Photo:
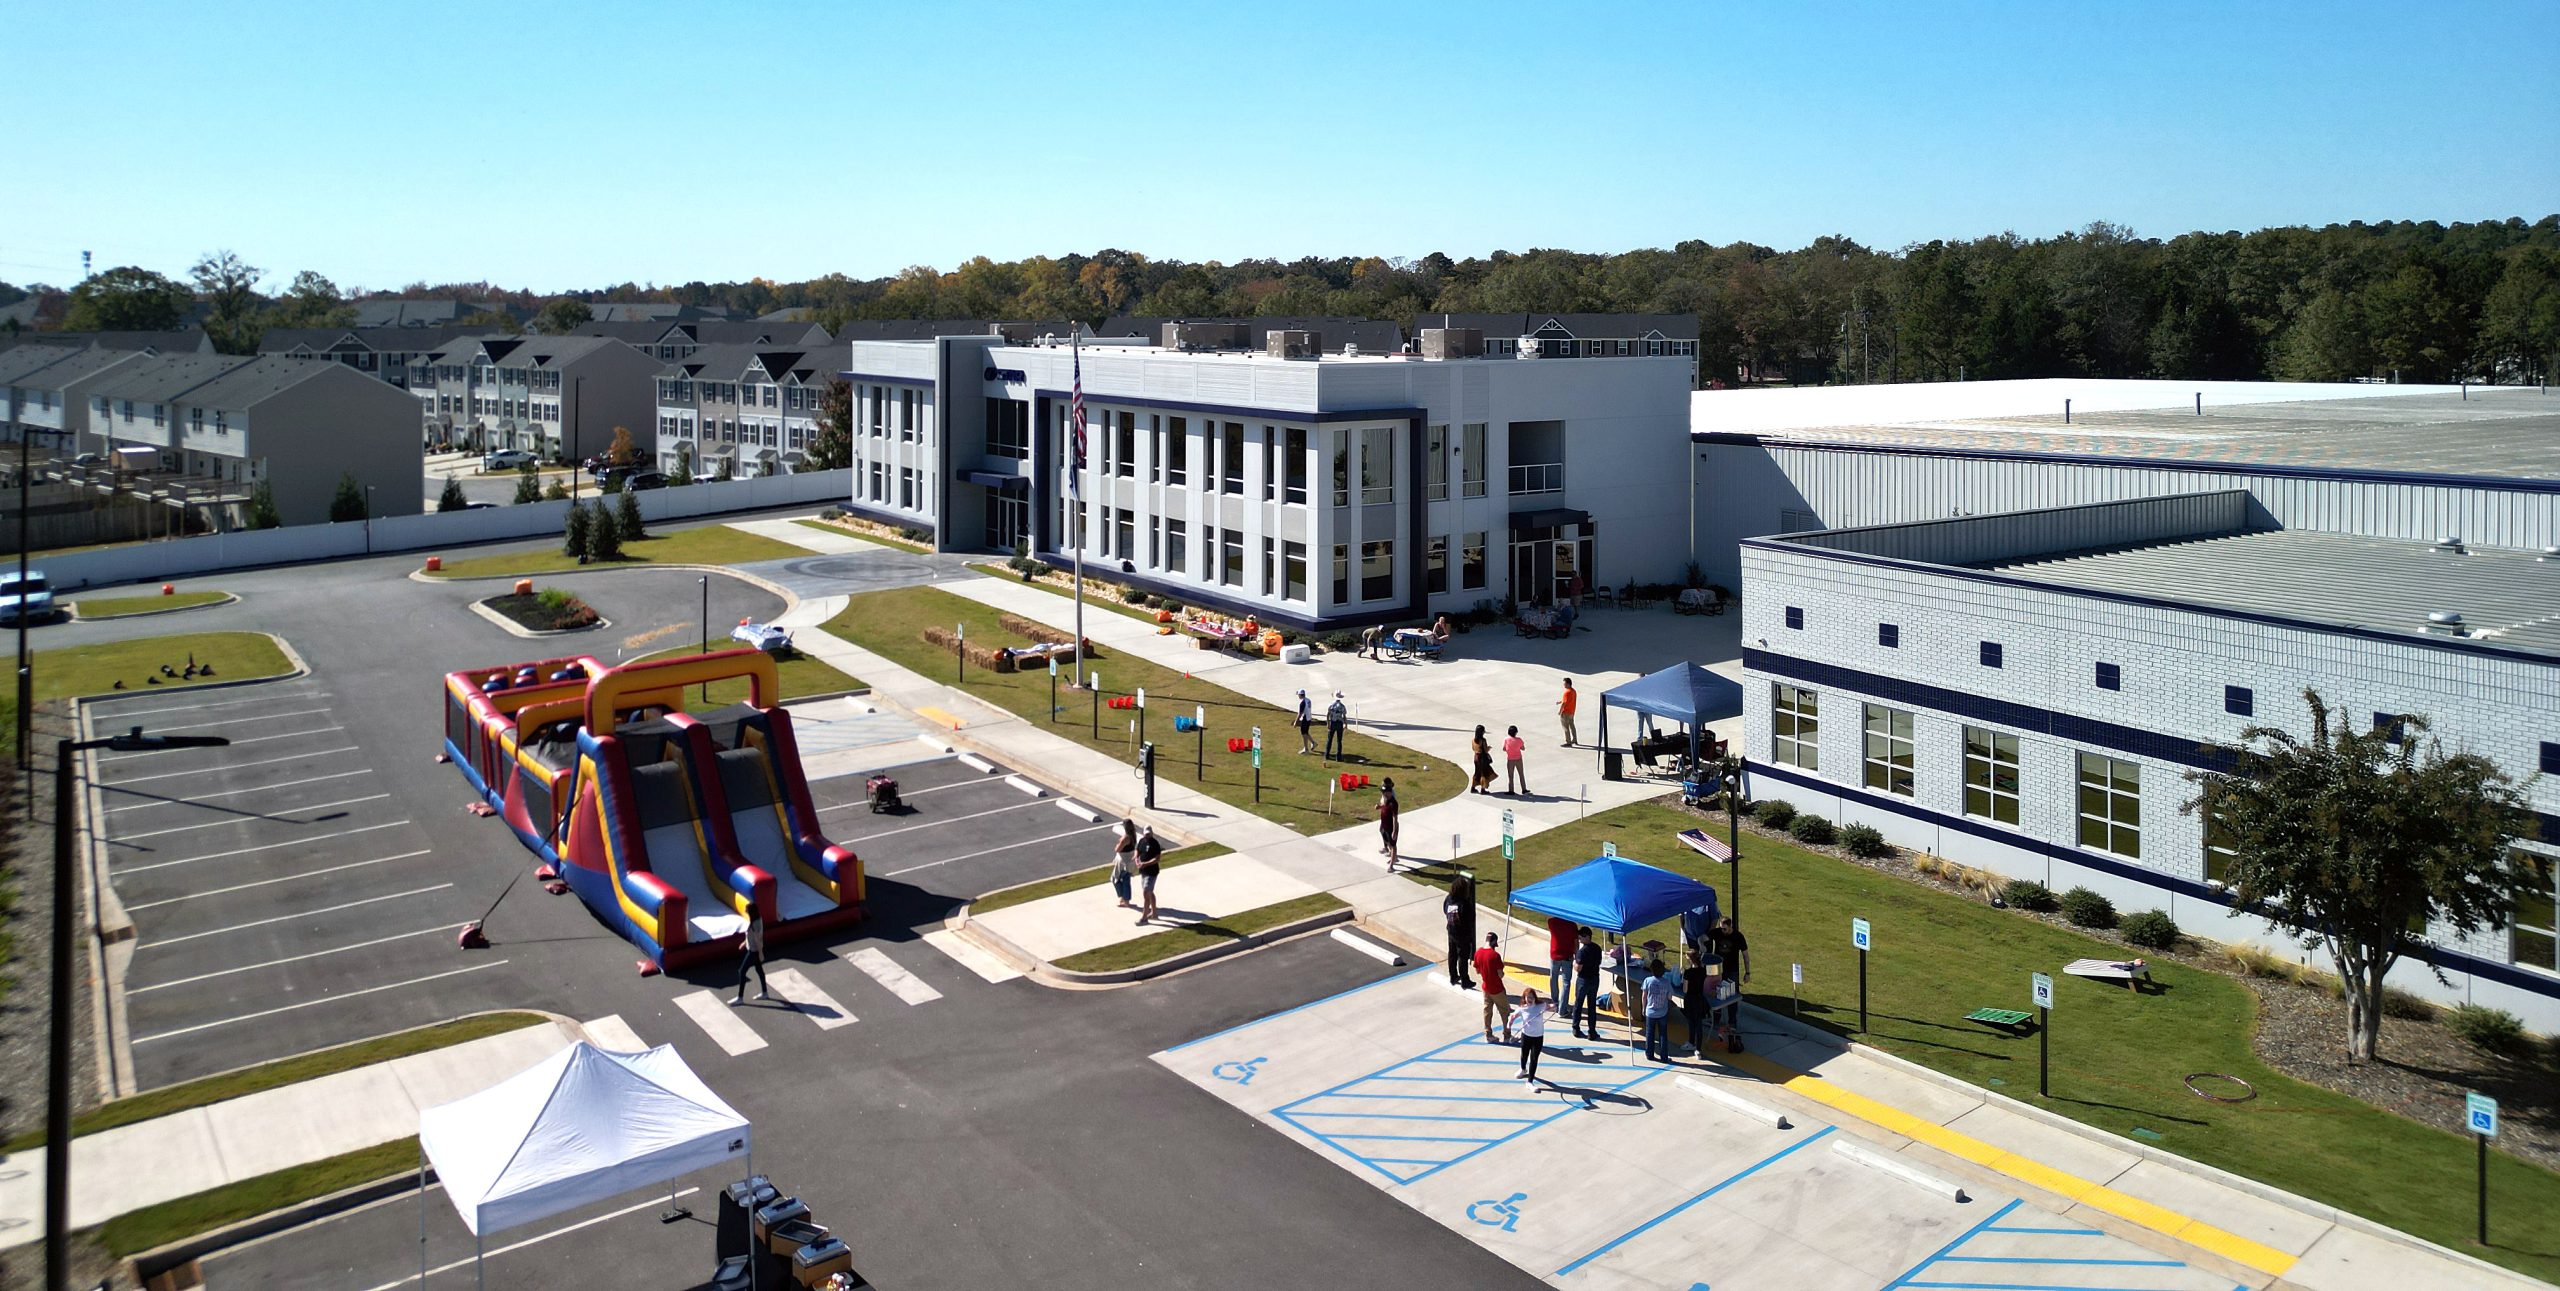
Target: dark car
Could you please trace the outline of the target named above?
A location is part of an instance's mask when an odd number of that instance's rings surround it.
[[[639,491],[660,489],[666,486],[666,478],[663,473],[652,470],[634,472],[624,481],[624,489],[631,491]]]

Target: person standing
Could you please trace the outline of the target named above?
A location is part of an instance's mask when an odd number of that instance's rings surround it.
[[[1705,1025],[1710,1003],[1708,976],[1702,959],[1693,951],[1682,977],[1682,1008],[1693,1053],[1701,1057],[1705,1056],[1708,1040],[1708,1032]]]
[[[1578,938],[1575,954],[1575,992],[1569,1012],[1569,1023],[1576,1038],[1598,1039],[1596,1016],[1596,1002],[1602,979],[1602,952],[1590,927],[1578,928]]]
[[[1730,916],[1725,916],[1720,922],[1715,932],[1710,936],[1710,947],[1721,963],[1723,975],[1738,985],[1749,981],[1750,973],[1747,940]]]
[[[1680,936],[1687,954],[1692,958],[1701,959],[1710,953],[1709,943],[1714,927],[1711,905],[1703,903],[1681,913],[1678,918]]]
[[[1650,961],[1641,989],[1644,1017],[1645,1039],[1645,1055],[1648,1060],[1666,1063],[1670,1062],[1668,1027],[1673,982],[1661,960]]]
[[[764,958],[764,928],[759,908],[750,902],[746,915],[746,923],[742,938],[742,956],[739,968],[739,979],[735,994],[729,1004],[735,1006],[743,1003],[746,980],[751,968],[759,985],[758,1000],[768,1000],[770,996]]]
[[[1474,965],[1483,997],[1482,1024],[1487,1044],[1510,1040],[1512,1008],[1502,974],[1504,963],[1498,946],[1499,932],[1489,932],[1484,935],[1484,946],[1475,952]],[[1501,1022],[1502,1036],[1498,1042],[1494,1032],[1497,1016]]]
[[[1111,884],[1116,893],[1118,908],[1136,908],[1131,899],[1136,864],[1137,838],[1136,828],[1132,820],[1124,818],[1119,836],[1115,841],[1111,866]]]
[[[1142,910],[1137,922],[1142,925],[1152,920],[1157,914],[1157,883],[1161,865],[1161,845],[1150,825],[1141,830],[1135,842],[1136,871],[1142,890]]]
[[[1477,725],[1470,743],[1473,755],[1471,782],[1471,793],[1488,794],[1494,777],[1491,747],[1484,725]]]
[[[1563,744],[1567,747],[1574,747],[1578,741],[1576,714],[1578,703],[1578,695],[1571,678],[1566,678],[1563,684],[1563,690],[1557,706],[1564,737]]]
[[[1326,737],[1324,757],[1329,761],[1344,758],[1344,742],[1348,716],[1347,705],[1342,691],[1336,691],[1325,713]]]
[[[1519,795],[1527,791],[1523,761],[1525,745],[1519,734],[1516,726],[1509,726],[1502,746],[1506,760],[1508,795]]]
[[[1546,922],[1550,948],[1550,976],[1549,995],[1551,1002],[1569,999],[1567,993],[1572,983],[1574,957],[1577,943],[1577,930],[1572,921],[1551,915]]]
[[[1383,629],[1380,625],[1373,624],[1363,629],[1360,634],[1357,656],[1373,660],[1380,660],[1379,647]]]
[[[1542,1054],[1546,1023],[1551,1010],[1551,1003],[1532,986],[1523,990],[1519,1011],[1520,1078],[1538,1084],[1537,1067]]]
[[[1400,808],[1393,778],[1383,778],[1377,809],[1377,814],[1382,845],[1380,850],[1387,860],[1388,871],[1393,874],[1399,863]]]
[[[1311,700],[1303,688],[1297,691],[1296,728],[1301,740],[1300,754],[1317,751],[1313,736],[1313,712]]]
[[[1462,872],[1452,883],[1444,900],[1444,921],[1446,936],[1448,977],[1451,985],[1462,990],[1474,988],[1469,973],[1474,940],[1475,902],[1472,877]]]

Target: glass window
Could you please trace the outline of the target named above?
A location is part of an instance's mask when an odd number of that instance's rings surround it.
[[[1338,507],[1349,505],[1349,432],[1337,430],[1329,434],[1332,461],[1331,484],[1331,505]]]
[[[1889,623],[1879,623],[1878,628],[1878,645],[1885,648],[1899,648],[1899,632],[1898,625]]]
[[[2138,763],[2083,751],[2078,755],[2077,810],[2079,823],[2078,842],[2084,846],[2131,858],[2140,858],[2140,768]]]
[[[1426,501],[1445,501],[1448,496],[1448,425],[1434,424],[1427,427],[1425,441]]]
[[[1460,465],[1461,495],[1466,498],[1481,498],[1486,496],[1487,462],[1486,451],[1486,422],[1464,424],[1460,442]]]
[[[1114,474],[1126,478],[1135,478],[1135,413],[1122,411],[1112,415],[1114,422],[1113,430]]]
[[[1968,726],[1963,729],[1964,753],[1963,811],[1967,815],[2014,825],[2019,822],[2019,777],[2018,738],[2014,735]]]
[[[1175,485],[1187,485],[1188,447],[1188,430],[1186,417],[1174,416],[1165,419],[1166,430],[1164,444],[1166,482]]]
[[[2200,812],[2203,824],[2202,843],[2204,878],[2211,883],[2227,883],[2230,867],[2236,855],[2236,849],[2231,832],[2208,797]]]
[[[1164,568],[1171,572],[1182,573],[1187,571],[1187,523],[1182,520],[1169,518],[1164,522],[1165,536]]]
[[[1127,508],[1115,508],[1113,514],[1113,533],[1114,545],[1110,554],[1114,559],[1127,560],[1133,559],[1134,537],[1134,511]]]
[[[2118,664],[2107,662],[2096,662],[2094,669],[2094,681],[2098,688],[2112,691],[2121,690],[2121,672]]]
[[[1307,557],[1305,543],[1291,541],[1283,544],[1283,599],[1304,602],[1307,598]]]
[[[1029,405],[1023,401],[988,396],[986,400],[986,430],[989,455],[1027,460],[1030,454]]]
[[[1263,424],[1259,429],[1258,440],[1261,457],[1261,498],[1265,501],[1274,500],[1278,495],[1279,481],[1277,455],[1277,441],[1274,428]]]
[[[2004,655],[2001,643],[1983,640],[1980,644],[1980,665],[1988,668],[2002,668]]]
[[[2251,716],[2254,708],[2252,691],[2246,687],[2228,685],[2224,686],[2224,701],[2226,712],[2234,715]]]
[[[1362,544],[1362,575],[1361,600],[1372,601],[1389,599],[1393,594],[1393,555],[1394,543],[1390,540],[1367,541]]]
[[[1908,798],[1915,793],[1913,716],[1910,712],[1867,703],[1864,707],[1864,782],[1866,786]]]
[[[2548,971],[2560,971],[2560,960],[2555,959],[2555,908],[2555,866],[2552,858],[2516,850],[2514,857],[2530,878],[2530,883],[2519,891],[2512,916],[2512,963]]]
[[[1362,451],[1360,467],[1361,481],[1361,501],[1363,505],[1381,505],[1393,502],[1394,458],[1393,429],[1386,427],[1365,427],[1360,430]]]
[[[1285,502],[1304,503],[1307,499],[1307,430],[1293,427],[1284,431],[1282,453],[1285,459],[1284,474],[1286,485]]]
[[[1444,534],[1429,539],[1426,552],[1426,592],[1433,594],[1445,593],[1448,589],[1447,584],[1448,539]]]
[[[1343,544],[1333,544],[1331,553],[1330,603],[1339,606],[1349,603],[1349,548]]]
[[[1218,580],[1222,585],[1241,587],[1244,581],[1244,542],[1240,532],[1233,530],[1223,531],[1220,543],[1221,561]]]
[[[1244,427],[1241,423],[1228,422],[1223,424],[1220,455],[1221,489],[1226,494],[1241,495],[1244,491],[1244,466],[1245,450]]]
[[[1487,586],[1487,532],[1475,531],[1463,535],[1461,546],[1461,590],[1484,590]]]
[[[1784,608],[1784,623],[1787,628],[1799,630],[1803,628],[1804,618],[1803,610],[1799,607],[1790,606]]]
[[[1819,728],[1818,692],[1781,683],[1773,683],[1772,729],[1773,733],[1773,758],[1777,763],[1819,772],[1818,736]]]

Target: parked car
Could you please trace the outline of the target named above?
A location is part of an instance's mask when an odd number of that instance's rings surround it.
[[[22,619],[31,623],[49,620],[64,613],[54,600],[44,573],[40,570],[28,570],[23,582],[15,569],[0,572],[0,624],[16,625]]]
[[[633,473],[625,482],[624,488],[633,491],[654,490],[666,487],[666,478],[663,473],[651,469]]]
[[[103,464],[105,459],[98,453],[94,451],[86,451],[75,455],[72,459],[72,464],[83,467],[91,467]]]
[[[486,472],[515,470],[536,464],[536,456],[531,451],[510,449],[490,452],[482,458],[482,469]]]

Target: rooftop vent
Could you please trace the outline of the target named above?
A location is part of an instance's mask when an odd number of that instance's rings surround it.
[[[1484,351],[1483,333],[1480,328],[1422,328],[1419,340],[1420,352],[1426,360],[1441,360],[1481,356]]]
[[[1341,352],[1344,357],[1359,357],[1361,353],[1359,346],[1355,343],[1346,342]]]
[[[2437,539],[2434,549],[2451,554],[2464,554],[2466,549],[2461,539],[2455,535],[2446,535]]]
[[[2463,617],[2459,612],[2445,611],[2435,611],[2428,614],[2426,628],[2427,633],[2438,635],[2461,636],[2466,635],[2463,623]]]
[[[1251,328],[1245,323],[1208,323],[1177,320],[1161,325],[1161,344],[1166,348],[1189,352],[1245,349],[1249,345]]]

